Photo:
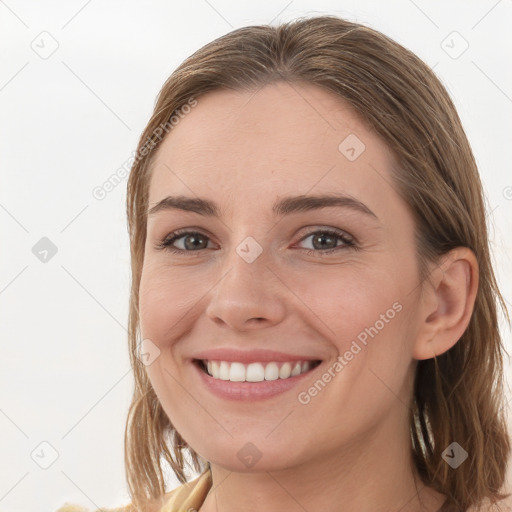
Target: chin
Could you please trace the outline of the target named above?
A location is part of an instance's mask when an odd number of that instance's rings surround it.
[[[250,441],[250,436],[243,436],[243,439],[230,438],[230,441],[224,444],[219,443],[215,444],[215,449],[211,445],[197,452],[206,460],[212,464],[221,467],[226,470],[241,473],[256,473],[282,470],[296,465],[300,464],[296,443],[290,442],[290,446],[284,445],[277,443],[269,443],[268,439],[260,442],[258,440]]]

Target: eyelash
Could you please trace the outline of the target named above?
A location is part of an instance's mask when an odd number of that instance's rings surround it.
[[[344,232],[331,229],[322,229],[320,230],[313,231],[303,237],[299,242],[301,242],[313,235],[320,234],[326,234],[337,238],[343,242],[343,245],[330,249],[321,250],[311,249],[300,249],[306,252],[307,255],[311,255],[323,257],[337,251],[344,249],[352,249],[357,250],[358,248],[353,237]],[[194,231],[178,230],[171,233],[163,240],[155,244],[156,249],[161,250],[166,250],[176,254],[200,252],[200,250],[196,251],[189,251],[182,249],[177,249],[172,246],[173,242],[187,235],[198,235],[210,238],[200,232]]]

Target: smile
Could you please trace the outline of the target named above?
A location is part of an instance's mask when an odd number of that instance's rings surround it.
[[[235,382],[255,382],[272,381],[280,379],[288,379],[302,374],[307,372],[318,365],[322,361],[301,361],[277,362],[273,361],[267,362],[254,362],[247,364],[241,362],[231,361],[209,360],[195,360],[202,371],[214,379]]]

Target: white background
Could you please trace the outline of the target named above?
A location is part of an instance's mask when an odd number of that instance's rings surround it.
[[[130,158],[162,84],[181,61],[206,43],[240,26],[290,20],[301,15],[333,13],[378,29],[416,53],[434,69],[452,95],[472,145],[485,186],[497,272],[505,297],[510,299],[512,281],[510,260],[512,128],[512,0],[450,1],[403,0],[387,1],[274,1],[192,0],[188,2],[71,0],[46,2],[2,0],[0,6],[1,65],[0,70],[0,224],[2,233],[0,271],[0,512],[54,511],[67,500],[92,508],[119,506],[128,502],[123,463],[123,430],[132,389],[126,333],[129,290],[129,249],[125,213],[126,179],[101,201],[91,194]],[[454,60],[443,42],[455,30],[470,44],[467,50]],[[48,237],[59,251],[44,264],[31,251],[42,237]],[[49,464],[53,449],[41,442],[49,443],[59,456],[47,470],[35,463]],[[36,53],[51,49],[58,44],[56,52],[44,59]],[[503,329],[509,353],[511,347],[510,330]],[[460,50],[463,42],[457,35],[452,46]],[[171,475],[169,490],[178,484]]]

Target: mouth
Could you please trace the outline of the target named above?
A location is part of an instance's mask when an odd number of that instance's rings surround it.
[[[322,360],[286,361],[273,361],[245,363],[234,361],[195,359],[192,362],[204,373],[215,380],[254,383],[267,381],[286,380],[308,373],[321,364]]]

